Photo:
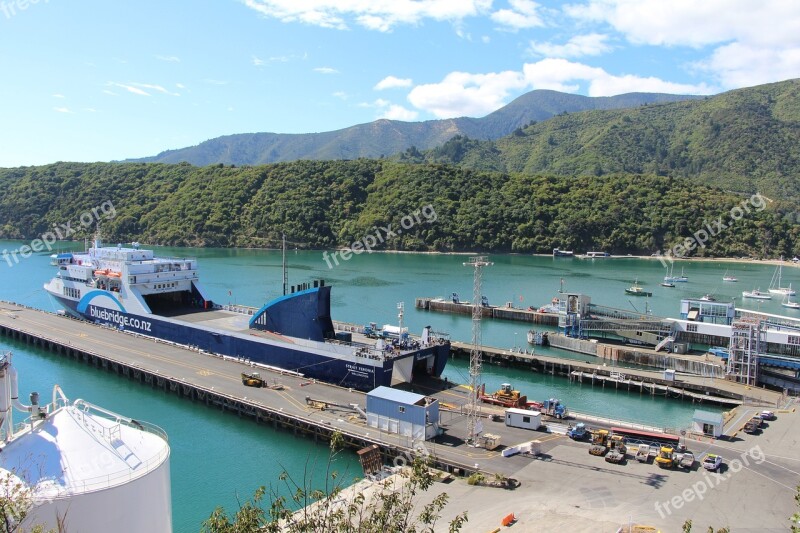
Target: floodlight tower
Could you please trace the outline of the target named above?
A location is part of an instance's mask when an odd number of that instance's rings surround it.
[[[470,366],[469,370],[471,397],[468,425],[467,442],[473,446],[477,446],[477,437],[481,432],[479,419],[480,415],[479,409],[480,405],[478,398],[480,383],[482,344],[481,337],[482,297],[481,290],[482,268],[493,264],[487,260],[487,256],[476,256],[471,258],[463,265],[472,267],[474,271],[472,310],[472,345],[470,353]]]

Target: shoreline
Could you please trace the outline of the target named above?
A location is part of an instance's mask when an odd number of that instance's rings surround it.
[[[550,257],[554,259],[563,260],[577,259],[582,260],[611,260],[630,259],[651,260],[668,262],[711,262],[762,265],[785,266],[800,268],[800,261],[794,262],[790,259],[761,259],[734,257],[676,257],[645,255],[612,255],[608,257],[590,258],[577,254],[571,257],[555,257],[550,253],[491,252],[463,251],[453,251],[449,252],[437,251],[393,250],[360,250],[358,254],[348,247],[330,248],[305,248],[301,250],[287,247],[287,251],[324,252],[335,252],[348,251],[354,255],[371,254],[375,253],[382,254],[436,255],[451,256],[480,256],[503,255],[525,257]],[[164,248],[203,249],[233,249],[248,250],[281,251],[281,248],[273,248],[234,246],[225,247],[201,246],[180,246],[145,243],[141,243],[142,246]],[[7,242],[17,242],[23,244],[30,242],[26,240],[12,239],[0,239]],[[70,241],[62,240],[57,243],[79,243],[83,245],[83,241]]]

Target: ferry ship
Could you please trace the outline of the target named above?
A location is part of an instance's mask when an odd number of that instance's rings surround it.
[[[416,375],[440,376],[447,362],[450,346],[448,336],[434,333],[427,326],[419,339],[411,339],[404,330],[391,337],[370,338],[351,332],[336,332],[330,314],[330,288],[322,280],[292,288],[291,293],[274,299],[260,308],[218,305],[209,298],[199,281],[197,259],[156,257],[152,250],[140,249],[139,244],[104,246],[97,237],[87,252],[55,254],[51,259],[58,272],[43,288],[72,316],[119,329],[193,347],[204,352],[241,359],[268,368],[272,367],[341,386],[365,391],[411,381]]]

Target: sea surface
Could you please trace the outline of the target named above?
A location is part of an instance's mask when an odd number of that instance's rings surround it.
[[[81,398],[130,417],[146,420],[164,428],[170,437],[174,531],[195,532],[218,504],[233,512],[260,485],[278,484],[278,474],[285,469],[301,481],[305,471],[321,471],[328,460],[328,447],[210,409],[46,352],[0,338],[0,350],[11,350],[20,373],[20,393],[24,397],[34,389],[47,398],[57,382],[71,399]],[[492,265],[483,269],[481,294],[487,296],[491,304],[539,307],[551,301],[560,288],[590,295],[593,303],[677,318],[681,298],[714,294],[719,301],[735,299],[736,305],[778,314],[800,314],[782,307],[779,300],[761,302],[742,300],[741,290],[767,289],[776,267],[768,264],[676,261],[674,275],[682,270],[689,280],[670,289],[659,286],[666,269],[655,259],[618,258],[589,260],[518,255],[489,255]],[[320,279],[332,286],[332,318],[355,323],[399,324],[400,318],[412,333],[420,333],[425,325],[450,334],[454,340],[471,341],[471,319],[465,316],[425,312],[414,308],[415,297],[449,297],[454,291],[464,300],[472,300],[474,268],[464,265],[470,256],[460,255],[382,253],[360,254],[329,268],[320,251],[289,251],[287,255],[289,286]],[[665,427],[687,427],[697,406],[689,402],[570,383],[566,378],[486,365],[483,372],[487,390],[495,390],[503,382],[510,382],[531,399],[560,398],[571,410]],[[283,293],[280,250],[157,248],[158,255],[198,258],[201,281],[215,302],[259,306]],[[0,298],[50,311],[58,309],[41,287],[55,272],[49,263],[49,253],[40,253],[15,263],[0,259]],[[527,348],[527,324],[486,320],[482,324],[483,344],[504,348]],[[333,468],[349,480],[361,473],[354,453],[344,452],[335,458]],[[467,361],[450,361],[444,373],[451,381],[467,382]],[[653,294],[652,298],[631,297],[623,291],[636,281]],[[783,285],[798,286],[798,269],[783,268]],[[551,355],[584,360],[590,358],[553,349],[536,349]],[[0,251],[18,249],[24,242],[0,241]],[[79,250],[83,243],[59,243],[60,250]],[[739,283],[723,283],[724,272],[739,278]],[[316,487],[326,482],[317,474]],[[705,404],[703,409],[722,410]]]

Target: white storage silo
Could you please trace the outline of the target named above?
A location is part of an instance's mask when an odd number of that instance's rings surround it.
[[[36,525],[43,525],[45,530],[58,529],[58,522],[62,521],[67,532],[96,533],[168,533],[172,530],[169,457],[170,450],[165,433],[157,427],[126,418],[81,400],[69,403],[58,388],[54,389],[53,404],[45,407],[21,405],[16,398],[16,377],[8,360],[0,365],[0,390],[7,384],[12,391],[10,399],[15,407],[23,407],[32,413],[33,422],[10,432],[10,416],[3,419],[5,441],[0,455],[0,497],[12,492],[17,499],[30,504],[29,514],[22,524],[26,530]],[[0,397],[0,413],[10,415],[7,405]]]

